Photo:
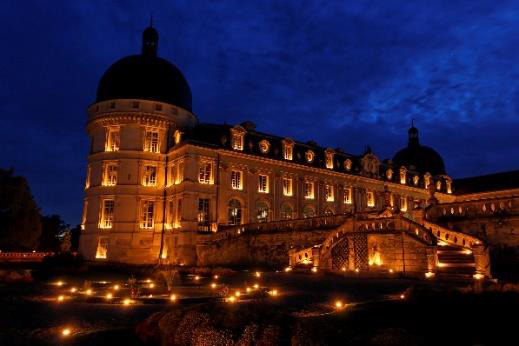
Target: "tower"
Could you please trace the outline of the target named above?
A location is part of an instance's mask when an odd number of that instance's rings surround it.
[[[80,244],[80,251],[87,260],[103,260],[137,264],[156,263],[160,257],[167,258],[168,229],[172,222],[167,222],[167,188],[172,178],[168,166],[168,149],[175,144],[175,137],[195,126],[199,122],[191,109],[191,92],[188,84],[181,72],[171,63],[157,56],[159,34],[152,26],[144,29],[141,54],[124,57],[109,67],[102,77],[98,85],[96,101],[87,108],[88,119],[86,128],[90,141]]]

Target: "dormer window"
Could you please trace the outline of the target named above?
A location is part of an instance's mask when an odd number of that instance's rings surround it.
[[[352,161],[350,159],[346,159],[344,162],[344,168],[347,170],[345,171],[350,171],[352,167]]]
[[[315,155],[313,151],[312,150],[308,150],[307,152],[306,150],[305,157],[307,162],[309,163],[313,162]]]
[[[436,188],[437,190],[441,190],[442,185],[441,180],[438,180],[436,183]]]
[[[269,152],[270,148],[270,143],[266,140],[261,140],[259,143],[259,148],[261,153],[265,154]]]
[[[413,178],[413,182],[416,187],[419,183],[419,175],[415,175]]]
[[[450,194],[452,193],[452,181],[449,179],[447,179],[446,182],[447,193]]]
[[[120,140],[119,128],[108,128],[107,131],[106,143],[105,148],[106,151],[117,151],[119,150]]]
[[[178,130],[176,130],[174,134],[174,138],[175,144],[179,144],[181,141],[181,137],[182,133]]]
[[[386,175],[386,176],[388,180],[392,180],[393,176],[393,171],[390,167],[388,170],[387,168]]]
[[[244,145],[244,136],[246,131],[245,130],[242,126],[238,125],[231,129],[231,145],[234,150],[236,150],[243,151]]]
[[[428,189],[430,184],[431,184],[431,177],[430,173],[426,172],[428,173],[425,173],[424,178],[424,184],[426,189]]]
[[[405,166],[402,166],[400,169],[400,183],[402,184],[406,184],[407,178],[407,170]]]
[[[408,208],[407,198],[405,197],[401,197],[400,204],[400,209],[401,211],[406,212]]]
[[[284,159],[287,160],[293,160],[293,153],[294,141],[290,139],[284,139],[283,142],[283,149]]]
[[[334,161],[333,163],[334,155],[334,151],[330,149],[328,149],[325,151],[326,161],[326,168],[329,169],[333,169],[334,167]]]

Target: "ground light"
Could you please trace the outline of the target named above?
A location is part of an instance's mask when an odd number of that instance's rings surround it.
[[[393,269],[389,269],[389,273],[393,273],[394,272]]]
[[[228,303],[234,303],[236,300],[237,299],[233,296],[228,297],[226,300]]]
[[[313,266],[315,267],[312,267],[311,271],[314,273],[317,273],[317,267]]]
[[[426,278],[431,278],[435,276],[435,273],[433,272],[426,272],[425,275]]]
[[[92,295],[92,293],[93,293],[91,289],[88,289],[86,292],[87,295]]]
[[[258,289],[259,287],[259,286],[257,283],[253,285],[254,289]]]
[[[235,296],[238,297],[240,297],[241,293],[239,290],[235,292]]]
[[[200,280],[200,276],[196,275],[194,278],[195,282],[196,281]]]
[[[173,293],[170,297],[170,301],[175,302],[177,299],[176,295],[174,294]]]
[[[57,299],[58,301],[59,302],[63,302],[65,298],[63,297],[65,296],[61,295],[60,296],[59,295]]]
[[[271,294],[269,295],[276,296],[278,295],[278,291],[275,289],[271,290],[269,293]]]
[[[403,294],[401,294],[400,297],[400,299],[405,299],[405,295]]]
[[[71,293],[75,293],[77,290],[78,289],[74,287],[73,286],[70,290]]]
[[[219,276],[218,275],[214,275],[214,278],[215,280],[219,278]]]
[[[111,300],[113,297],[112,293],[107,293],[109,294],[106,294],[105,298],[108,300]]]
[[[342,309],[344,306],[343,302],[341,300],[337,300],[335,303],[335,308],[338,309]]]
[[[119,285],[115,284],[117,285],[114,285],[113,289],[117,291],[118,289],[119,291]]]
[[[473,278],[477,280],[480,280],[484,278],[484,275],[479,273],[477,273],[473,275]]]
[[[55,284],[60,287],[64,284],[62,281],[59,281]]]
[[[132,302],[132,300],[128,298],[127,298],[123,300],[123,305],[130,305]]]
[[[259,278],[260,276],[261,278],[261,273],[258,271],[256,271],[255,276]]]
[[[290,266],[285,268],[285,272],[290,272],[292,269]]]
[[[212,289],[216,288],[217,284],[216,286],[216,283],[212,282],[214,283],[210,283],[212,284],[210,285]]]
[[[63,328],[61,332],[61,335],[65,337],[69,336],[70,335],[72,331],[71,328],[65,327],[67,328]]]
[[[155,287],[155,284],[154,283],[150,283],[149,285],[149,289],[150,287],[151,289]]]

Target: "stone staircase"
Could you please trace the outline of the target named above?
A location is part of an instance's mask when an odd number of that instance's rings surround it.
[[[447,279],[455,279],[466,280],[473,279],[473,275],[476,273],[474,256],[471,250],[459,246],[451,245],[445,245],[441,246],[438,246],[438,260],[437,277]]]

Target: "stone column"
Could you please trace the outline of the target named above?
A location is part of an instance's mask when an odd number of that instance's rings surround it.
[[[488,247],[482,244],[474,245],[472,249],[473,253],[475,262],[476,273],[481,274],[489,278],[491,277],[490,265],[490,261]]]

